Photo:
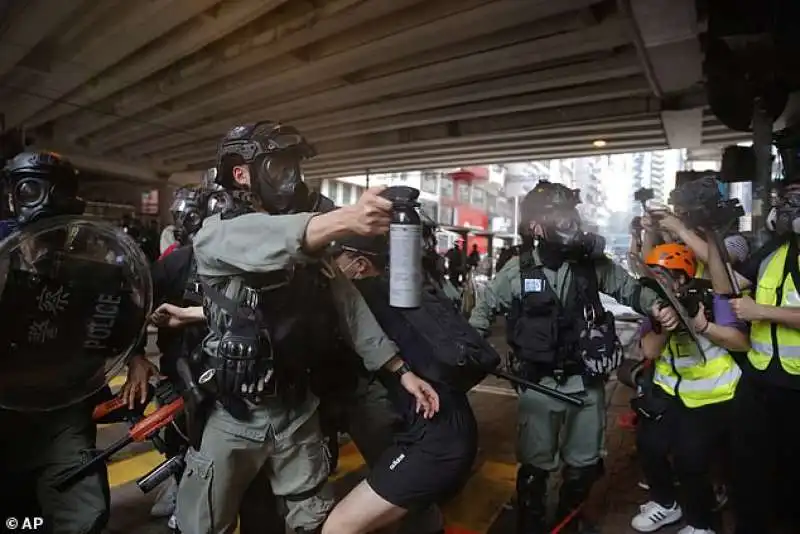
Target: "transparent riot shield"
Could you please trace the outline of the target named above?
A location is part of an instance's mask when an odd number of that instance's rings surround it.
[[[653,269],[649,266],[637,255],[629,253],[628,258],[630,270],[637,276],[641,278],[646,278],[655,281],[660,289],[659,293],[668,300],[670,304],[675,310],[681,323],[682,328],[686,331],[696,345],[705,360],[705,353],[702,347],[700,340],[695,332],[688,314],[685,308],[680,302],[672,288],[672,280],[667,272],[659,269]]]
[[[0,408],[21,411],[48,411],[71,405],[89,397],[98,391],[120,372],[143,335],[152,305],[152,284],[148,262],[136,242],[114,226],[98,220],[68,216],[39,221],[16,231],[0,243]]]

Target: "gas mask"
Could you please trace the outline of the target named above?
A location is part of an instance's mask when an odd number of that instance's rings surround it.
[[[218,172],[215,182],[227,189],[243,189],[242,185],[233,181],[233,167],[246,163],[250,172],[250,191],[257,196],[263,208],[269,213],[278,215],[302,211],[307,207],[309,195],[304,183],[300,165],[303,160],[313,157],[316,153],[313,148],[295,128],[268,121],[253,124],[238,126],[230,130],[223,139],[218,150]]]
[[[54,154],[44,152],[40,153],[23,153],[16,156],[4,169],[5,178],[8,185],[10,204],[18,224],[24,225],[42,218],[65,215],[79,215],[84,212],[85,202],[77,196],[77,171],[65,160]]]
[[[190,189],[179,189],[176,193],[175,198],[170,208],[170,212],[173,218],[175,228],[174,233],[176,240],[183,245],[187,244],[201,227],[204,217],[200,195],[197,191]]]
[[[540,224],[542,231],[541,239],[543,244],[557,248],[572,248],[579,242],[582,235],[580,217],[576,209],[570,208],[556,209],[549,210],[542,215]]]
[[[786,191],[781,197],[776,205],[770,211],[766,220],[766,225],[769,230],[774,232],[779,235],[784,236],[793,234],[800,235],[800,190]]]
[[[300,158],[291,152],[283,152],[261,156],[256,161],[254,173],[251,173],[251,189],[260,199],[264,208],[271,214],[287,214],[302,211],[307,207],[309,192],[303,181],[302,172],[300,168]]]
[[[231,191],[220,189],[207,194],[206,207],[207,216],[211,216],[217,214],[222,214],[223,218],[234,215],[249,213],[255,212],[254,195],[248,191],[234,190]]]

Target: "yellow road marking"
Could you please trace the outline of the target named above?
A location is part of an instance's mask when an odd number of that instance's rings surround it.
[[[120,461],[112,462],[108,467],[109,483],[110,487],[114,488],[135,481],[146,474],[162,462],[165,461],[163,455],[157,451],[153,450],[148,452],[138,454]]]

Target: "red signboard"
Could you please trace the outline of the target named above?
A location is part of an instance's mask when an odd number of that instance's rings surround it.
[[[471,228],[481,230],[485,230],[489,229],[489,217],[487,211],[467,205],[459,205],[456,209],[456,218],[455,225],[466,228]],[[482,237],[468,236],[467,252],[471,252],[473,244],[478,246],[478,250],[483,254],[487,253],[488,242],[486,237]]]

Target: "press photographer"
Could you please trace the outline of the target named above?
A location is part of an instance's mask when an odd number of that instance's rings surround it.
[[[698,260],[698,269],[697,278],[708,278],[706,266],[708,259],[708,244],[702,235],[705,229],[712,229],[722,237],[730,262],[735,265],[745,261],[749,253],[749,245],[745,237],[736,232],[738,219],[745,213],[737,199],[724,200],[720,192],[718,182],[714,176],[707,175],[684,183],[674,189],[670,196],[670,202],[673,207],[673,214],[665,210],[652,211],[649,218],[657,229],[668,235],[671,241],[677,241],[685,244],[691,249]]]
[[[694,330],[694,336],[684,329],[670,332],[655,327],[647,319],[643,327],[642,352],[646,358],[655,361],[652,381],[638,392],[631,404],[640,416],[637,431],[638,451],[651,499],[631,521],[632,528],[640,532],[651,532],[678,521],[685,515],[687,526],[680,533],[713,534],[716,521],[714,515],[715,497],[710,478],[712,459],[719,454],[718,445],[728,433],[730,404],[742,373],[729,352],[749,349],[745,323],[737,321],[727,299],[712,295],[706,282],[696,280],[697,262],[692,250],[684,245],[672,243],[656,246],[645,259],[651,273],[659,279],[659,286],[671,291],[689,312],[690,324],[686,325]],[[675,486],[676,477],[685,495],[683,508],[678,504]]]

